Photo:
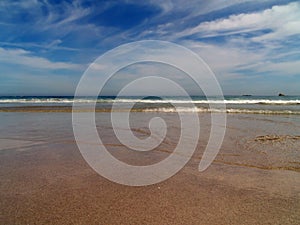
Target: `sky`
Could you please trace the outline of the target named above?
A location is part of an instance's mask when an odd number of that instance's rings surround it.
[[[239,95],[243,94],[264,95],[276,95],[280,92],[290,95],[300,95],[300,1],[272,0],[192,0],[188,1],[184,0],[105,1],[77,0],[72,1],[44,0],[0,0],[0,95],[73,95],[79,81],[84,72],[93,61],[106,52],[123,44],[135,41],[148,40],[158,40],[172,42],[183,46],[195,52],[207,63],[216,76],[225,95]],[[118,85],[132,73],[136,76],[144,75],[163,74],[167,77],[185,76],[172,68],[147,63],[126,68],[117,75],[114,83]],[[114,84],[107,87],[107,94],[113,93]]]

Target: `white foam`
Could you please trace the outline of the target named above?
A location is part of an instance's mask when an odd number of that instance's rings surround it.
[[[174,113],[181,112],[190,113],[194,112],[201,113],[208,113],[206,112],[213,113],[219,113],[223,112],[230,113],[237,113],[256,114],[283,114],[296,115],[300,115],[300,111],[296,111],[284,110],[280,111],[272,110],[260,110],[252,109],[254,110],[246,109],[228,109],[200,108],[195,107],[191,108],[187,107],[167,108],[162,107],[160,108],[154,108],[141,110],[144,112],[157,112]]]
[[[281,100],[259,99],[248,99],[214,100],[211,99],[207,100],[196,100],[174,99],[142,99],[120,98],[115,99],[98,99],[96,103],[141,103],[162,104],[166,103],[183,104],[187,104],[191,103],[196,104],[238,104],[236,105],[243,104],[245,105],[250,104],[256,104],[277,105],[296,105],[300,104],[300,99],[295,99],[293,100],[289,99]],[[5,104],[14,103],[29,103],[33,104],[37,103],[41,104],[44,103],[65,104],[67,103],[72,104],[73,102],[86,103],[91,103],[95,101],[90,98],[76,98],[75,100],[71,98],[70,99],[62,98],[29,98],[31,99],[23,98],[18,99],[0,99],[0,103],[7,103]]]

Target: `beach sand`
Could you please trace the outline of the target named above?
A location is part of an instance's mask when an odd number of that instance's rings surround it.
[[[14,112],[0,112],[1,125],[0,130],[0,224],[300,224],[300,218],[300,116],[281,115],[228,114],[227,130],[221,150],[212,165],[204,172],[198,172],[198,165],[206,145],[210,129],[209,114],[200,112],[201,134],[198,146],[192,158],[182,170],[166,181],[153,185],[142,187],[131,187],[114,183],[104,178],[91,169],[84,160],[75,142],[72,129],[71,113],[63,112],[28,112],[24,111]],[[132,127],[137,136],[147,136],[147,120],[154,116],[163,116],[170,126],[166,139],[157,149],[146,153],[132,153],[113,137],[113,131],[108,122],[109,113],[96,113],[96,118],[99,135],[112,154],[126,162],[137,165],[155,163],[168,156],[174,147],[180,130],[176,114],[169,113],[132,113]]]

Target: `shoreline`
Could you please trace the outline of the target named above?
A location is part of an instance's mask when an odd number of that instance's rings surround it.
[[[61,112],[61,113],[84,112],[94,112],[98,113],[119,112],[131,112],[154,113],[175,113],[179,112],[188,113],[200,113],[198,114],[207,113],[215,113],[238,114],[250,114],[273,115],[293,115],[297,116],[300,115],[300,111],[282,110],[269,110],[245,108],[229,108],[223,109],[204,107],[195,107],[191,108],[183,107],[174,108],[170,107],[160,107],[158,108],[154,106],[148,107],[134,107],[131,109],[124,107],[122,107],[111,109],[111,106],[107,106],[103,107],[98,106],[94,109],[86,106],[81,107],[77,106],[73,109],[73,106],[6,106],[4,107],[0,107],[0,112],[17,112],[50,113],[56,113]]]

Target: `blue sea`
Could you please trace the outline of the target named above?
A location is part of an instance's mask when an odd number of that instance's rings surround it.
[[[204,96],[192,96],[189,98],[177,96],[154,97],[150,96],[146,97],[138,96],[125,96],[121,97],[109,96],[102,96],[97,98],[97,103],[96,107],[99,109],[103,108],[103,109],[114,107],[126,108],[127,106],[134,105],[139,111],[152,112],[175,112],[179,110],[185,112],[200,112],[219,111],[212,106],[222,103],[225,103],[227,113],[246,113],[269,114],[291,114],[300,115],[300,96],[224,96],[224,99],[217,97],[211,97],[208,99]],[[9,107],[18,107],[37,106],[41,107],[46,106],[48,107],[71,106],[74,102],[78,103],[87,104],[95,102],[93,97],[78,97],[74,98],[73,96],[2,96],[0,99],[0,108]],[[172,105],[176,104],[176,108]]]

